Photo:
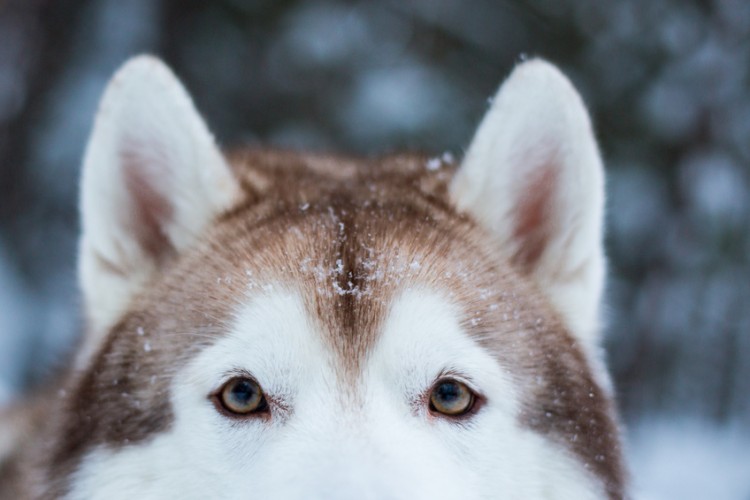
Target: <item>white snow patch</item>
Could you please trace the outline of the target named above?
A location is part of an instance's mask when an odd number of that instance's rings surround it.
[[[455,160],[454,155],[450,152],[445,152],[440,156],[431,158],[426,161],[425,166],[429,171],[436,171],[440,169],[444,164],[453,164]]]
[[[431,171],[435,171],[439,169],[442,165],[441,159],[439,158],[430,158],[426,163],[426,168]]]
[[[335,292],[340,296],[351,295],[355,297],[360,297],[360,290],[358,286],[356,286],[350,281],[347,282],[347,288],[345,289],[340,286],[336,281],[333,281],[332,284]]]

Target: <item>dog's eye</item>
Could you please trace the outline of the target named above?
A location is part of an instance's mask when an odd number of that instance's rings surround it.
[[[246,415],[261,412],[267,410],[267,402],[260,386],[255,380],[244,377],[238,377],[230,380],[225,384],[218,394],[218,398],[221,405],[228,412],[239,415]]]
[[[452,417],[456,417],[464,415],[471,411],[474,406],[476,399],[475,394],[464,384],[452,379],[445,379],[438,381],[433,388],[430,395],[430,411]]]

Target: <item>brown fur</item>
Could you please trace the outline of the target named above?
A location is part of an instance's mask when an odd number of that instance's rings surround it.
[[[153,173],[149,173],[150,169],[158,169],[159,159],[146,164],[147,159],[141,158],[136,151],[132,151],[138,146],[124,147],[122,152],[124,181],[126,188],[135,201],[132,208],[138,212],[132,215],[129,229],[146,252],[158,260],[162,259],[164,254],[173,251],[168,236],[161,231],[167,222],[173,218],[172,209],[162,194],[157,192],[152,181]]]
[[[342,380],[353,380],[377,337],[380,324],[394,296],[406,287],[424,286],[440,290],[463,309],[465,328],[514,374],[527,397],[518,421],[558,442],[605,482],[610,499],[623,497],[623,465],[611,401],[596,383],[582,351],[544,297],[510,261],[492,237],[469,217],[454,212],[446,192],[455,167],[446,163],[436,171],[426,169],[426,156],[400,155],[371,160],[262,150],[232,153],[233,168],[245,192],[244,199],[218,219],[199,244],[183,254],[170,257],[107,338],[88,369],[70,383],[56,411],[62,421],[44,430],[58,442],[41,468],[53,486],[46,494],[51,498],[65,491],[67,478],[87,452],[97,445],[120,447],[146,440],[170,427],[172,416],[167,393],[172,376],[186,361],[225,332],[233,307],[246,298],[248,288],[260,294],[267,285],[299,289],[331,348],[343,360]]]
[[[516,253],[512,258],[512,262],[523,269],[532,269],[538,262],[543,253],[554,228],[549,227],[553,219],[550,214],[557,181],[557,171],[553,165],[538,168],[522,192],[529,193],[525,199],[521,199],[517,209],[516,220],[513,236],[521,243]]]

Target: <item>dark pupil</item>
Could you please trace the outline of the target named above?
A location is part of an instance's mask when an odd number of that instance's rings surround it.
[[[257,393],[255,385],[247,381],[240,381],[233,385],[231,392],[231,396],[234,401],[241,405],[246,404],[256,398]]]
[[[460,395],[460,387],[455,383],[443,383],[438,386],[437,391],[437,395],[440,400],[445,403],[450,404],[454,402],[459,399]]]

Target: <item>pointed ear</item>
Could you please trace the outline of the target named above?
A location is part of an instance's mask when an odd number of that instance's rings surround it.
[[[588,114],[580,97],[565,76],[554,66],[542,60],[531,60],[518,66],[500,88],[467,151],[464,161],[451,186],[452,199],[459,209],[468,212],[498,237],[512,264],[534,280],[557,308],[574,334],[591,346],[597,343],[599,304],[603,285],[605,263],[602,244],[603,204],[603,170]]]
[[[99,337],[119,319],[133,297],[166,259],[190,246],[194,242],[211,219],[231,205],[238,195],[239,188],[226,162],[184,88],[169,69],[157,59],[149,56],[139,56],[127,62],[111,80],[103,96],[84,158],[81,192],[82,235],[79,252],[79,277],[83,292],[90,336]],[[97,339],[88,338],[86,348],[93,349]]]

